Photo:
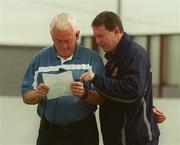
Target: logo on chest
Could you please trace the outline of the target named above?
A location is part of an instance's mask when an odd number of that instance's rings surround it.
[[[107,66],[109,71],[108,71],[110,76],[115,77],[118,75],[119,71],[119,65],[118,64],[120,63],[116,62],[111,62],[110,64],[109,62]]]
[[[115,67],[111,75],[112,76],[114,77],[118,75],[118,67]]]

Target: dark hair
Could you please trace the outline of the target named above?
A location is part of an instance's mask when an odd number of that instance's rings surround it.
[[[120,32],[124,32],[124,30],[122,24],[122,23],[119,16],[115,13],[110,11],[104,11],[100,13],[93,19],[95,20],[93,20],[91,25],[92,27],[95,26],[100,26],[104,25],[107,30],[111,31],[114,29],[112,28],[118,27],[120,31]]]

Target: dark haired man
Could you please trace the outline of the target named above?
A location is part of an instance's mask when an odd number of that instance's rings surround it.
[[[158,145],[159,135],[160,134],[153,109],[152,84],[152,75],[150,61],[148,55],[143,47],[133,41],[124,30],[119,16],[113,12],[109,11],[104,11],[97,15],[94,19],[92,23],[93,33],[97,44],[104,50],[106,59],[108,60],[105,67],[106,72],[105,76],[90,71],[83,74],[80,78],[85,81],[91,82],[96,88],[96,93],[88,90],[78,92],[78,88],[75,81],[72,86],[72,91],[74,95],[81,96],[85,93],[87,97],[86,100],[90,102],[92,99],[90,98],[99,98],[102,96],[104,100],[102,105],[100,105],[100,116],[101,128],[104,144],[105,145]]]

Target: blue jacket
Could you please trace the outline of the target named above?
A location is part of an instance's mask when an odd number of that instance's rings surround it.
[[[43,82],[42,73],[48,73],[54,74],[61,73],[58,68],[71,69],[73,77],[74,80],[80,77],[81,74],[87,70],[92,69],[95,73],[99,74],[104,73],[104,65],[100,57],[94,52],[89,49],[79,45],[78,44],[71,60],[67,61],[63,64],[61,64],[61,60],[57,55],[55,47],[53,46],[40,50],[33,58],[26,71],[22,82],[21,89],[23,97],[27,92],[35,89],[39,84]],[[47,119],[50,123],[58,124],[72,122],[80,120],[96,110],[96,105],[92,105],[88,103],[79,97],[75,96],[57,96],[57,99],[53,99],[47,100],[46,97],[38,104],[38,109],[37,111],[39,116]],[[88,83],[84,83],[85,87],[92,90],[92,86]],[[58,85],[63,85],[60,81]]]
[[[113,54],[109,53],[104,55],[108,60],[105,67],[106,73],[106,77],[99,74],[95,74],[93,81],[92,81],[98,92],[104,96],[105,100],[104,104],[100,108],[100,115],[101,127],[103,136],[104,144],[107,145],[127,145],[142,144],[150,141],[159,136],[159,130],[152,110],[153,106],[152,89],[152,75],[150,61],[146,52],[141,46],[132,41],[125,32],[118,45],[117,51]]]

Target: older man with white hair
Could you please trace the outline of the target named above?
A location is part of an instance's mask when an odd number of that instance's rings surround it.
[[[38,108],[37,110],[38,114],[41,118],[39,133],[37,141],[37,145],[99,145],[98,131],[95,117],[94,113],[97,108],[97,106],[87,102],[84,100],[85,94],[82,98],[75,96],[71,95],[67,96],[58,96],[54,99],[47,99],[47,94],[49,90],[49,86],[45,85],[42,74],[46,73],[51,74],[57,74],[62,73],[68,69],[68,70],[72,71],[72,76],[75,81],[78,78],[87,70],[91,70],[96,73],[100,74],[104,73],[104,67],[103,63],[101,59],[96,53],[89,49],[82,46],[77,43],[79,36],[80,31],[77,28],[75,19],[71,15],[67,13],[60,13],[53,18],[50,25],[50,31],[51,35],[54,45],[43,49],[38,52],[32,59],[26,71],[23,79],[21,88],[23,99],[25,104],[38,104]],[[88,89],[92,89],[91,83],[84,82],[84,86]],[[64,86],[60,81],[58,86]]]

